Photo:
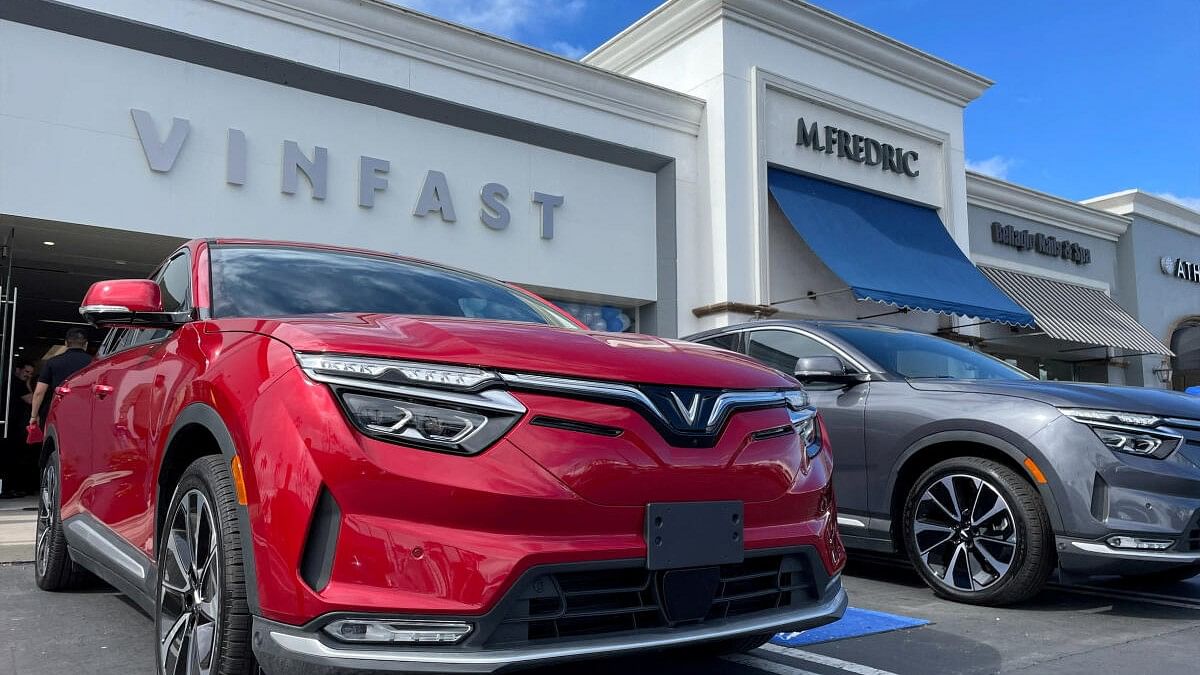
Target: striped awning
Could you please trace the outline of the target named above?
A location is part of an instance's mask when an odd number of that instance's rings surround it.
[[[1169,349],[1116,303],[1107,293],[1097,289],[994,267],[982,266],[978,268],[995,284],[1034,316],[1037,326],[1050,337],[1087,344],[1125,349],[1143,353],[1173,355]]]

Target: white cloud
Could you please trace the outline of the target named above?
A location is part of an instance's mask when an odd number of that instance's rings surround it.
[[[978,162],[969,160],[966,161],[965,166],[967,170],[993,177],[999,179],[1006,179],[1011,168],[1018,162],[1013,159],[997,155]]]
[[[1171,201],[1186,208],[1200,212],[1200,197],[1189,197],[1179,196],[1172,193],[1152,193],[1156,196],[1166,200]]]
[[[587,0],[391,0],[397,4],[446,19],[475,29],[513,39],[520,39],[528,29],[552,20],[564,20],[576,18],[583,12]]]
[[[577,60],[590,51],[584,47],[563,41],[556,41],[548,46],[548,51],[555,53],[570,59]]]

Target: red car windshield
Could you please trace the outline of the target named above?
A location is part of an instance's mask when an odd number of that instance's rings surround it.
[[[353,312],[473,318],[537,323],[563,328],[578,328],[575,324],[548,305],[496,281],[440,267],[362,253],[280,246],[213,246],[210,251],[212,267],[213,313],[215,317],[268,317]]]

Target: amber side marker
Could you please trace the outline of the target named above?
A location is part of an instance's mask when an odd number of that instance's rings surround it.
[[[238,503],[244,506],[248,503],[240,457],[235,456],[231,463],[231,472],[236,491],[237,499]]]
[[[1026,458],[1024,461],[1024,465],[1038,484],[1046,484],[1047,480],[1041,470],[1031,458]]]

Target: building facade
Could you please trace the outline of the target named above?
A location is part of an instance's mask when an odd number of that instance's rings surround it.
[[[1083,201],[1088,206],[1131,219],[1129,231],[1120,241],[1118,248],[1119,274],[1117,294],[1122,304],[1131,309],[1146,328],[1167,345],[1173,353],[1169,355],[1148,355],[1138,358],[1129,369],[1128,383],[1141,386],[1172,387],[1179,390],[1200,385],[1200,214],[1158,197],[1135,189]]]
[[[377,0],[62,0],[9,0],[0,5],[0,218],[17,265],[11,285],[28,291],[8,342],[33,344],[55,338],[44,323],[69,321],[88,282],[149,273],[155,259],[186,237],[229,236],[312,241],[380,249],[467,268],[530,287],[602,330],[631,330],[671,337],[758,317],[868,319],[935,333],[973,344],[1044,377],[1179,387],[1200,377],[1195,283],[1161,272],[1169,255],[1200,271],[1200,223],[1200,214],[1125,192],[1083,205],[965,172],[963,110],[992,84],[987,79],[798,0],[677,0],[667,2],[577,63]],[[1163,284],[1179,306],[1153,302]]]
[[[989,278],[1034,314],[1037,326],[1026,328],[980,326],[978,347],[1044,379],[1125,384],[1127,367],[1143,352],[1168,351],[1128,313],[1114,296],[1121,285],[1119,242],[1128,235],[1129,219],[978,174],[967,173],[971,258]]]

